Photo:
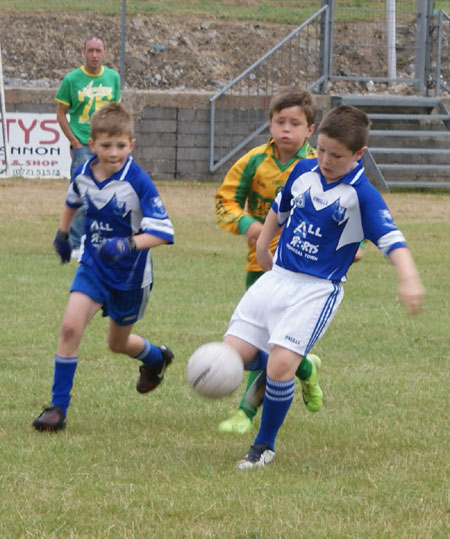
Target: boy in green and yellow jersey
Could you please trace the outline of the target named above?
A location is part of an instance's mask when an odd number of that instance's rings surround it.
[[[219,225],[233,234],[246,235],[248,246],[246,288],[250,287],[264,272],[256,261],[256,251],[255,246],[267,214],[275,197],[284,185],[291,171],[299,160],[317,156],[307,139],[313,134],[316,111],[311,93],[295,88],[288,88],[275,95],[270,102],[269,111],[269,126],[271,137],[268,143],[254,148],[238,160],[227,173],[216,195],[216,212]],[[258,370],[250,370],[246,390],[238,409],[230,418],[220,423],[218,431],[225,432],[245,433],[251,428],[253,419],[264,395],[265,373]],[[309,377],[313,369],[312,362],[319,369],[321,359],[311,354],[303,359],[296,374],[301,380]],[[314,402],[304,402],[310,411],[318,411],[323,403],[320,393]],[[277,235],[270,246],[273,253],[278,241]]]

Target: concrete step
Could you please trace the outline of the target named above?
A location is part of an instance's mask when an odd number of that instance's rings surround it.
[[[387,153],[385,154],[408,155],[427,155],[431,156],[450,155],[450,149],[446,148],[439,149],[433,148],[423,148],[422,146],[417,148],[403,148],[381,147],[371,147],[372,153],[376,154],[380,154]]]
[[[450,138],[450,130],[443,131],[439,130],[425,130],[421,131],[409,130],[370,130],[370,137],[403,137],[407,138],[414,137],[441,137]]]
[[[394,121],[398,120],[403,121],[425,121],[429,122],[440,121],[450,121],[450,115],[444,114],[403,114],[399,112],[394,113],[369,113],[368,116],[372,121]]]
[[[430,180],[423,182],[411,180],[404,181],[400,180],[398,181],[386,181],[386,183],[390,189],[393,188],[410,188],[415,189],[424,187],[434,189],[446,189],[450,188],[450,181]]]
[[[424,173],[433,173],[438,172],[442,175],[446,176],[450,176],[450,165],[448,164],[443,165],[437,164],[433,165],[425,164],[391,164],[377,163],[378,167],[383,171],[397,172],[399,171],[403,172]]]
[[[368,107],[394,107],[398,110],[399,108],[403,109],[410,108],[416,109],[421,108],[431,109],[435,107],[439,106],[439,100],[435,98],[431,98],[418,96],[401,96],[379,95],[375,96],[355,95],[347,95],[343,96],[333,96],[332,101],[333,107],[339,104],[344,105],[351,105],[364,108],[364,111]]]
[[[367,113],[372,125],[369,137],[369,148],[371,156],[368,162],[371,171],[377,178],[377,183],[388,187],[419,188],[450,188],[450,151],[448,142],[450,138],[450,116],[444,106],[438,99],[418,96],[357,96],[350,95],[346,96],[334,96],[332,100],[333,106],[350,105],[360,108]]]

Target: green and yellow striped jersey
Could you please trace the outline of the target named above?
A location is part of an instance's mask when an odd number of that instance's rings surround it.
[[[311,146],[307,140],[291,160],[283,164],[279,161],[277,149],[272,137],[268,143],[255,147],[238,160],[227,173],[215,197],[217,221],[220,226],[235,234],[245,234],[252,222],[257,221],[263,223],[270,209],[272,202],[285,183],[296,163],[301,159],[316,157],[317,153]],[[256,260],[256,251],[255,246],[248,246],[247,271],[262,271]],[[278,234],[271,244],[271,251],[274,252],[278,241]]]

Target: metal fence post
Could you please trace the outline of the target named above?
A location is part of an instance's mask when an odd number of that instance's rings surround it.
[[[328,88],[328,82],[330,73],[333,27],[334,0],[322,0],[322,7],[326,6],[328,8],[322,13],[320,22],[321,28],[320,59],[320,75],[322,79],[322,82],[319,88],[320,93],[325,94]]]
[[[125,79],[125,62],[126,28],[126,0],[122,0],[121,24],[120,37],[120,66],[119,70],[120,78],[120,85],[121,89],[123,88]]]
[[[432,0],[417,0],[417,7],[416,51],[415,72],[415,76],[416,82],[415,86],[418,91],[423,93],[426,87],[426,73],[427,67],[426,67],[428,55],[427,39],[428,27],[428,16],[430,9],[430,4],[432,4]]]

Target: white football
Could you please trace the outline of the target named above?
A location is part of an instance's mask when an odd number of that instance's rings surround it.
[[[244,372],[242,360],[237,352],[230,346],[222,342],[211,342],[203,345],[196,349],[188,361],[187,370],[187,379],[192,388],[199,394],[205,397],[212,398],[222,398],[229,395],[239,387],[243,379]]]

